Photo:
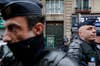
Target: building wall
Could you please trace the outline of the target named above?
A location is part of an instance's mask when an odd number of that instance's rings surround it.
[[[73,9],[72,4],[73,4],[73,0],[64,0],[64,36],[67,36],[69,39],[71,36],[71,18]]]
[[[90,4],[92,12],[93,13],[100,13],[100,0],[90,0]]]

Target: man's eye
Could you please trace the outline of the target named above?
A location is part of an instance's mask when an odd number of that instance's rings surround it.
[[[10,32],[18,30],[21,30],[20,26],[13,24],[12,24],[7,27]]]
[[[90,27],[86,30],[92,30],[94,28]]]
[[[14,29],[14,26],[10,25],[9,27],[8,25],[8,30],[11,31],[15,30]]]

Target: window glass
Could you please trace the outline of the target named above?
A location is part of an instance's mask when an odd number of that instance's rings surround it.
[[[46,14],[62,14],[64,11],[64,0],[46,0]]]
[[[89,5],[89,0],[76,0],[76,5],[78,9],[88,9]]]

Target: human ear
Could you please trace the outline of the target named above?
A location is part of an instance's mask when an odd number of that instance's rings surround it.
[[[36,35],[40,35],[43,31],[44,29],[44,25],[42,23],[38,23],[36,24],[35,24],[33,28]]]

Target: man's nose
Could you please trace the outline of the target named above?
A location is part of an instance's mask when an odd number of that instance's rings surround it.
[[[93,33],[96,33],[96,29],[93,29]]]
[[[10,34],[5,33],[3,36],[3,40],[4,42],[8,42],[12,40],[11,39],[9,35]]]

